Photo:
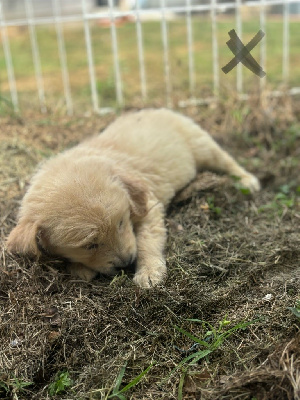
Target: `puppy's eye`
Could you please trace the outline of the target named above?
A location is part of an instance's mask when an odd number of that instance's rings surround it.
[[[93,250],[98,248],[99,246],[99,244],[95,243],[91,243],[86,246],[84,247],[88,250]]]
[[[124,219],[122,219],[119,223],[119,230],[123,225],[124,223]]]

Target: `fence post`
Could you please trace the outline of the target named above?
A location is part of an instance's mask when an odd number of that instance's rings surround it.
[[[82,9],[84,26],[85,38],[89,70],[90,84],[92,100],[93,108],[95,112],[99,112],[99,105],[97,89],[96,84],[96,79],[94,65],[94,60],[92,46],[90,31],[89,22],[87,15],[86,0],[81,0]]]
[[[11,98],[14,109],[15,112],[19,111],[19,106],[18,97],[15,78],[14,70],[12,61],[10,45],[7,33],[6,27],[4,24],[4,17],[2,7],[2,0],[0,0],[0,23],[1,37],[3,45],[4,55],[6,66],[11,97]]]
[[[30,37],[34,67],[37,85],[38,95],[41,107],[41,112],[44,113],[46,112],[45,96],[43,76],[42,75],[41,63],[38,44],[33,11],[32,0],[25,0],[25,6]]]

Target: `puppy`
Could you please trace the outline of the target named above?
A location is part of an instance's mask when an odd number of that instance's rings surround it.
[[[7,247],[10,252],[38,256],[43,253],[68,259],[71,263],[71,270],[74,275],[86,280],[91,280],[98,273],[111,274],[118,268],[124,268],[136,261],[135,283],[144,289],[161,283],[166,274],[166,262],[163,254],[166,238],[166,229],[164,223],[164,211],[174,195],[194,178],[198,170],[203,169],[222,171],[239,178],[242,185],[253,192],[259,190],[260,186],[258,179],[243,168],[213,140],[211,136],[188,118],[167,109],[158,110],[146,110],[119,117],[101,134],[86,141],[73,148],[68,150],[45,162],[32,179],[31,184],[22,202],[17,225],[8,236]]]

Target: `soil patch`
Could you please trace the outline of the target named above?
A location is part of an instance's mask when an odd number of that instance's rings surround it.
[[[2,117],[0,136],[1,249],[0,294],[0,397],[8,399],[165,399],[300,399],[299,326],[296,303],[300,298],[299,175],[300,141],[299,104],[288,99],[276,99],[257,106],[256,102],[218,104],[210,108],[193,108],[186,111],[216,136],[217,140],[246,167],[261,179],[263,190],[252,197],[230,178],[206,172],[177,196],[165,216],[169,233],[167,247],[168,278],[163,286],[149,290],[142,290],[134,286],[131,275],[121,274],[113,279],[104,277],[86,283],[68,276],[62,263],[55,260],[34,261],[11,256],[5,250],[5,237],[15,224],[19,202],[24,194],[31,174],[41,160],[101,130],[113,117],[72,117],[28,115],[21,118]],[[193,364],[183,359],[208,348],[213,350]],[[117,398],[113,390],[124,388],[151,365],[150,370]],[[243,322],[251,323],[229,333],[224,334]],[[213,348],[212,343],[220,337],[224,338]]]

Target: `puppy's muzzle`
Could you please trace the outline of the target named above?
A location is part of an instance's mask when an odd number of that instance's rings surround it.
[[[135,255],[131,255],[125,258],[123,256],[122,258],[120,257],[118,257],[118,260],[113,264],[114,268],[118,269],[122,269],[133,268],[135,264],[136,258],[136,256]]]

